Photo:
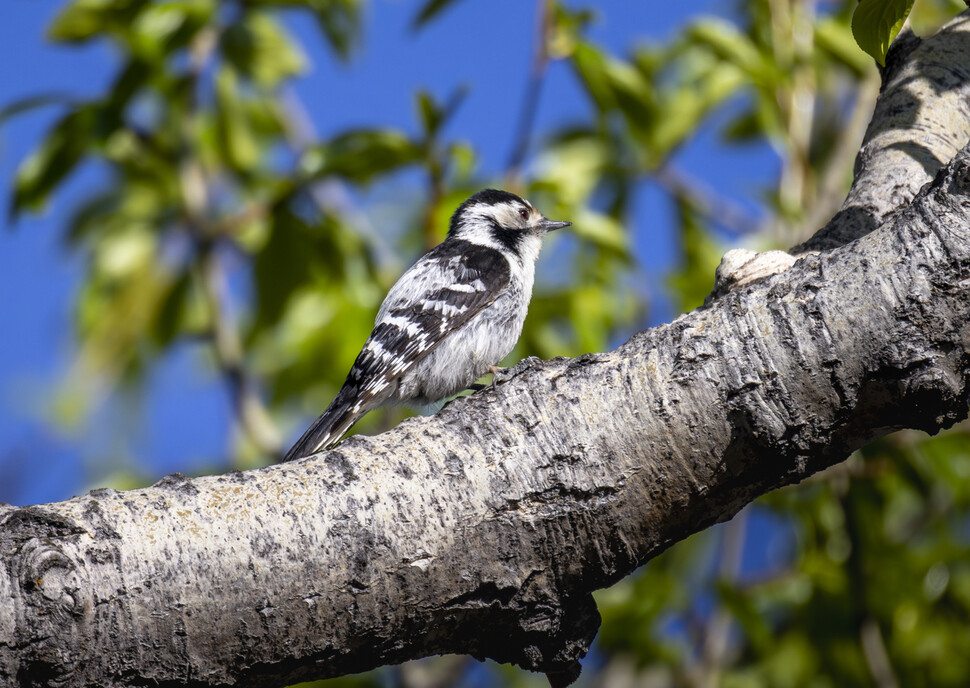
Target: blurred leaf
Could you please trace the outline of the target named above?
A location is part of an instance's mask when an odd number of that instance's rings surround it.
[[[418,162],[422,157],[422,149],[401,133],[388,129],[362,129],[345,132],[325,144],[312,148],[304,157],[303,168],[310,176],[319,177],[330,175],[338,176],[356,183],[366,183],[378,176]]]
[[[169,55],[188,45],[201,29],[211,22],[217,9],[216,0],[156,0],[146,4],[138,14],[134,21],[121,32],[132,54],[154,65],[164,61]]]
[[[616,106],[616,100],[612,91],[609,87],[606,75],[608,61],[601,51],[589,43],[581,42],[576,47],[571,63],[572,67],[576,70],[582,84],[587,90],[600,112],[608,111]]]
[[[222,36],[222,52],[238,71],[262,87],[273,88],[286,79],[302,73],[306,67],[307,59],[294,40],[277,21],[265,13],[253,11],[246,14],[226,29]]]
[[[106,224],[107,218],[116,212],[122,199],[122,195],[113,190],[93,195],[84,201],[72,214],[66,237],[69,244],[77,244],[95,233]]]
[[[436,137],[439,131],[452,117],[467,95],[468,90],[464,87],[459,87],[453,91],[444,104],[437,103],[431,94],[424,90],[419,90],[416,97],[419,118],[426,138],[431,139]]]
[[[443,11],[455,2],[455,0],[426,0],[412,22],[412,30],[418,30],[434,19]]]
[[[915,0],[860,0],[852,17],[852,32],[859,46],[881,65],[885,66],[885,58],[891,43],[901,29],[913,6]]]
[[[551,59],[564,59],[573,55],[577,46],[582,39],[583,33],[594,17],[593,11],[587,8],[574,9],[566,6],[559,2],[551,2],[552,11],[549,18],[549,29],[546,38],[546,52]]]
[[[360,0],[312,0],[310,4],[314,8],[317,21],[332,48],[337,56],[346,59],[359,38],[360,34]]]
[[[574,235],[578,237],[589,240],[601,247],[625,253],[629,248],[627,238],[622,226],[616,219],[604,214],[584,210],[572,217]]]
[[[190,271],[183,271],[165,290],[164,294],[161,298],[161,304],[153,323],[152,334],[156,344],[160,347],[166,347],[173,342],[178,335],[185,331],[185,315],[187,307],[187,301],[190,289],[191,275]]]
[[[268,239],[255,258],[254,271],[256,282],[256,322],[258,327],[270,326],[278,321],[292,295],[300,288],[313,284],[318,287],[338,284],[350,290],[350,283],[359,280],[374,281],[368,267],[360,262],[360,250],[359,239],[345,230],[336,217],[328,216],[319,221],[310,222],[285,205],[278,205],[271,214]],[[363,274],[353,274],[360,269]]]
[[[722,582],[717,585],[720,601],[744,630],[751,642],[759,652],[769,652],[773,643],[772,633],[766,622],[754,605],[752,598],[731,585]]]
[[[731,120],[721,131],[722,138],[727,142],[738,143],[754,141],[762,137],[764,133],[761,121],[756,111],[746,110]]]
[[[125,125],[124,116],[126,108],[139,91],[148,83],[153,75],[151,65],[140,59],[132,59],[125,64],[113,83],[101,113],[99,127],[107,133]]]
[[[743,70],[752,82],[759,85],[772,87],[785,80],[787,76],[776,66],[772,55],[764,53],[758,45],[742,33],[732,24],[724,20],[710,18],[698,21],[691,24],[685,32],[685,45],[704,45],[711,49],[721,59]]]
[[[298,216],[285,207],[280,207],[273,213],[269,239],[257,256],[254,266],[256,289],[256,306],[257,320],[261,326],[271,325],[279,319],[289,298],[297,288],[308,283],[311,276],[311,263],[314,257],[314,247],[310,238],[313,232],[312,228]]]
[[[249,171],[260,161],[261,149],[247,118],[246,111],[241,100],[242,96],[236,75],[232,69],[225,67],[220,69],[216,77],[217,122],[219,138],[223,151],[224,159],[234,168],[240,171]]]
[[[21,99],[15,100],[0,109],[0,124],[2,124],[7,120],[18,115],[27,113],[35,109],[52,105],[81,105],[74,97],[67,94],[49,93],[26,97]]]
[[[14,182],[14,192],[10,210],[11,218],[16,218],[24,209],[38,211],[44,206],[49,196],[67,176],[95,143],[95,127],[97,123],[97,110],[94,106],[86,105],[64,116],[46,135],[42,143],[19,167]]]
[[[64,7],[47,28],[47,35],[50,40],[58,42],[79,43],[87,41],[110,30],[128,26],[148,0],[75,0]]]
[[[416,96],[420,118],[424,132],[429,136],[433,136],[437,131],[442,120],[442,115],[441,111],[428,92],[422,89]]]
[[[606,56],[601,51],[587,43],[581,43],[576,46],[572,63],[580,78],[601,114],[616,110],[623,115],[632,133],[642,141],[648,141],[650,128],[656,121],[656,104],[654,98],[654,89],[641,72],[631,63]]]
[[[721,259],[722,249],[705,228],[699,215],[687,199],[677,198],[675,202],[681,230],[681,245],[682,257],[680,266],[667,278],[678,300],[677,304],[678,312],[687,312],[701,305],[713,286],[714,272]]]
[[[732,64],[721,62],[712,65],[696,78],[686,81],[675,91],[661,101],[656,124],[652,136],[654,144],[653,151],[653,161],[658,164],[668,157],[674,148],[678,146],[696,131],[703,119],[725,100],[734,94],[747,83],[742,72]]]
[[[819,48],[827,52],[840,62],[851,69],[858,76],[865,75],[872,67],[872,63],[854,39],[850,26],[832,17],[821,17],[815,27],[815,39]]]

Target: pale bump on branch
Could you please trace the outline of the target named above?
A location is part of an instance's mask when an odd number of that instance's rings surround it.
[[[883,223],[891,213],[909,204],[921,187],[930,182],[939,171],[970,139],[970,22],[970,12],[964,12],[927,39],[919,39],[907,28],[899,34],[887,54],[886,67],[882,69],[882,88],[855,164],[852,186],[841,208],[831,220],[807,241],[787,252],[796,257],[843,245],[872,231]],[[726,253],[718,269],[709,301],[735,288],[787,269],[795,262],[778,251],[758,253],[744,249],[734,249]]]

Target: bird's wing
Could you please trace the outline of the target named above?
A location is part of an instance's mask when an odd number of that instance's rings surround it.
[[[450,241],[442,244],[426,254],[400,278],[388,294],[379,312],[374,329],[356,360],[345,384],[356,387],[355,409],[367,408],[371,400],[382,397],[392,382],[427,355],[451,333],[457,330],[494,301],[510,281],[510,268],[507,260],[498,250],[462,241]]]
[[[510,266],[504,256],[496,250],[462,241],[451,240],[443,243],[425,255],[397,281],[386,297],[379,312],[374,329],[357,358],[341,390],[328,408],[290,449],[284,460],[293,460],[330,447],[366,412],[382,403],[393,390],[393,382],[429,353],[451,333],[460,328],[495,300],[510,281]]]

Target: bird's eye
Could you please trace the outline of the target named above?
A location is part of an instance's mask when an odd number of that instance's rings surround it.
[[[520,217],[524,220],[528,219],[529,215],[529,211],[524,208],[520,208],[518,212],[519,212]]]

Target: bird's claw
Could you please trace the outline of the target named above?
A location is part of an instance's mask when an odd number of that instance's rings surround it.
[[[502,368],[495,366],[490,366],[488,371],[493,374],[492,387],[507,383],[517,375],[534,366],[541,363],[541,358],[534,356],[530,356],[521,360],[512,367]]]

